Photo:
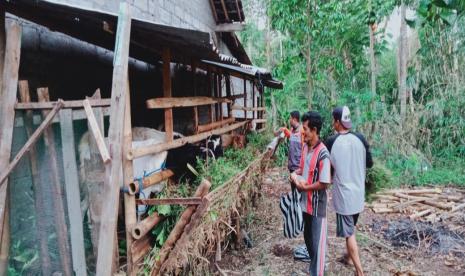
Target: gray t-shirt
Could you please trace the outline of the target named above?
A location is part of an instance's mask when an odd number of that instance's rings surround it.
[[[289,147],[288,166],[288,170],[292,172],[298,169],[301,156],[302,143],[302,139],[301,128],[300,126],[297,128],[292,130],[289,140]]]
[[[329,152],[321,142],[309,150],[307,145],[304,145],[303,155],[302,158],[304,158],[303,163],[302,177],[310,184],[317,182],[330,184],[331,182]],[[326,189],[322,190],[310,191],[302,192],[301,203],[302,211],[317,217],[326,217],[327,199],[327,194]],[[318,155],[315,160],[313,179],[309,180],[309,176],[311,167],[311,161],[313,156],[316,152],[315,150],[318,146],[322,147]]]
[[[344,134],[338,134],[330,137],[325,143],[330,151],[331,159],[331,163],[334,169],[333,180],[333,188],[332,192],[333,198],[333,203],[336,213],[343,215],[350,215],[357,214],[363,211],[365,198],[365,186],[366,168],[372,166],[372,162],[368,144],[363,136],[357,133],[348,132]]]

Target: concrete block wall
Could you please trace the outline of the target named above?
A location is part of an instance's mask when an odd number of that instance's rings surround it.
[[[144,20],[154,23],[176,27],[202,31],[207,32],[213,32],[216,25],[213,16],[210,5],[209,0],[128,0],[133,8],[133,18]],[[53,2],[71,5],[84,8],[100,10],[106,12],[117,13],[119,6],[119,0],[53,0]]]

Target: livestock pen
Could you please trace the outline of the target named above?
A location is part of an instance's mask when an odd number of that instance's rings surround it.
[[[265,129],[264,87],[281,88],[282,84],[272,78],[269,71],[240,62],[237,58],[222,54],[209,33],[148,22],[132,17],[132,6],[124,2],[120,5],[118,14],[47,1],[15,0],[1,3],[1,17],[0,46],[5,52],[0,58],[3,69],[0,117],[0,235],[1,239],[0,274],[42,274],[84,275],[88,274],[109,275],[120,270],[134,276],[144,266],[138,265],[154,246],[152,230],[161,220],[157,214],[138,214],[140,205],[186,205],[184,221],[175,226],[171,246],[165,246],[153,266],[152,274],[187,269],[186,258],[178,254],[191,245],[193,235],[204,240],[202,234],[220,228],[212,242],[196,247],[198,258],[210,255],[205,249],[222,242],[227,232],[215,223],[205,223],[207,210],[217,210],[221,218],[232,215],[225,210],[233,207],[237,218],[245,199],[256,192],[255,181],[244,181],[254,177],[266,160],[264,152],[245,170],[223,186],[210,192],[208,181],[203,181],[194,196],[185,198],[141,198],[141,192],[172,179],[176,171],[158,163],[152,167],[137,168],[136,162],[148,157],[159,157],[163,153],[208,140],[213,135],[233,134],[239,136],[252,129],[259,133]],[[149,129],[138,137],[133,129]],[[243,50],[237,40],[235,52]],[[160,133],[163,140],[154,140]],[[192,265],[199,260],[190,258]],[[222,197],[235,199],[226,202]],[[177,187],[175,183],[169,183],[169,187]]]

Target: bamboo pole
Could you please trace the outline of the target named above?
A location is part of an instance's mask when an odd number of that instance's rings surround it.
[[[131,115],[130,94],[129,81],[127,81],[126,99],[125,108],[124,126],[123,149],[123,168],[124,182],[126,187],[129,187],[133,180],[134,177],[133,164],[134,163],[126,158],[126,153],[131,149],[132,145],[132,134]],[[132,254],[131,250],[133,242],[131,230],[137,222],[136,213],[136,207],[134,194],[129,194],[125,193],[124,196],[125,224],[126,233],[127,261],[127,275],[135,275],[136,271],[134,267],[134,262],[132,258]]]
[[[143,237],[144,236],[151,230],[160,222],[165,218],[163,216],[159,216],[158,213],[154,212],[154,213],[138,223],[133,227],[131,233],[133,238],[137,240]]]
[[[128,154],[127,158],[131,160],[145,155],[158,153],[167,150],[174,148],[180,147],[188,143],[195,143],[205,139],[213,135],[220,135],[238,128],[249,122],[247,121],[243,121],[218,129],[187,137],[176,139],[170,142],[148,146],[147,147],[133,148]]]
[[[154,244],[154,236],[152,235],[146,235],[141,238],[142,239],[136,240],[134,241],[131,247],[132,259],[135,267],[138,262],[152,249],[152,245]]]
[[[169,178],[174,175],[173,171],[168,169],[167,169],[156,173],[155,173],[142,179],[142,183],[138,183],[141,181],[136,180],[138,181],[131,182],[128,186],[128,192],[133,195],[134,195],[139,192],[140,186],[141,184],[143,189],[144,189],[148,187],[159,183]]]
[[[235,118],[231,117],[232,118],[229,118],[211,123],[202,125],[198,125],[197,132],[200,133],[221,127],[228,124],[235,122]]]
[[[167,258],[170,252],[174,246],[176,242],[180,237],[183,233],[184,229],[189,222],[193,213],[194,213],[197,207],[195,206],[190,206],[184,210],[176,224],[163,245],[159,252],[158,257],[154,265],[152,270],[151,275],[158,275],[162,264]],[[194,194],[194,197],[202,197],[206,195],[211,187],[211,183],[204,179],[199,186]]]

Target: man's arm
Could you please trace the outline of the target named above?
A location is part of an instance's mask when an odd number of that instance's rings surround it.
[[[327,189],[331,182],[330,169],[330,163],[329,156],[328,156],[323,159],[319,162],[322,162],[322,165],[318,181],[317,181],[313,183],[308,183],[305,179],[301,177],[297,179],[296,184],[296,186],[299,190],[304,191],[320,190]]]
[[[319,181],[316,182],[311,185],[306,181],[304,180],[300,181],[299,182],[296,186],[299,191],[305,191],[322,190],[327,189],[327,187],[331,184],[327,183],[323,183]]]
[[[369,145],[367,141],[363,135],[359,133],[355,133],[356,136],[360,139],[364,146],[366,151],[366,168],[370,168],[373,167],[373,161],[372,156]]]

